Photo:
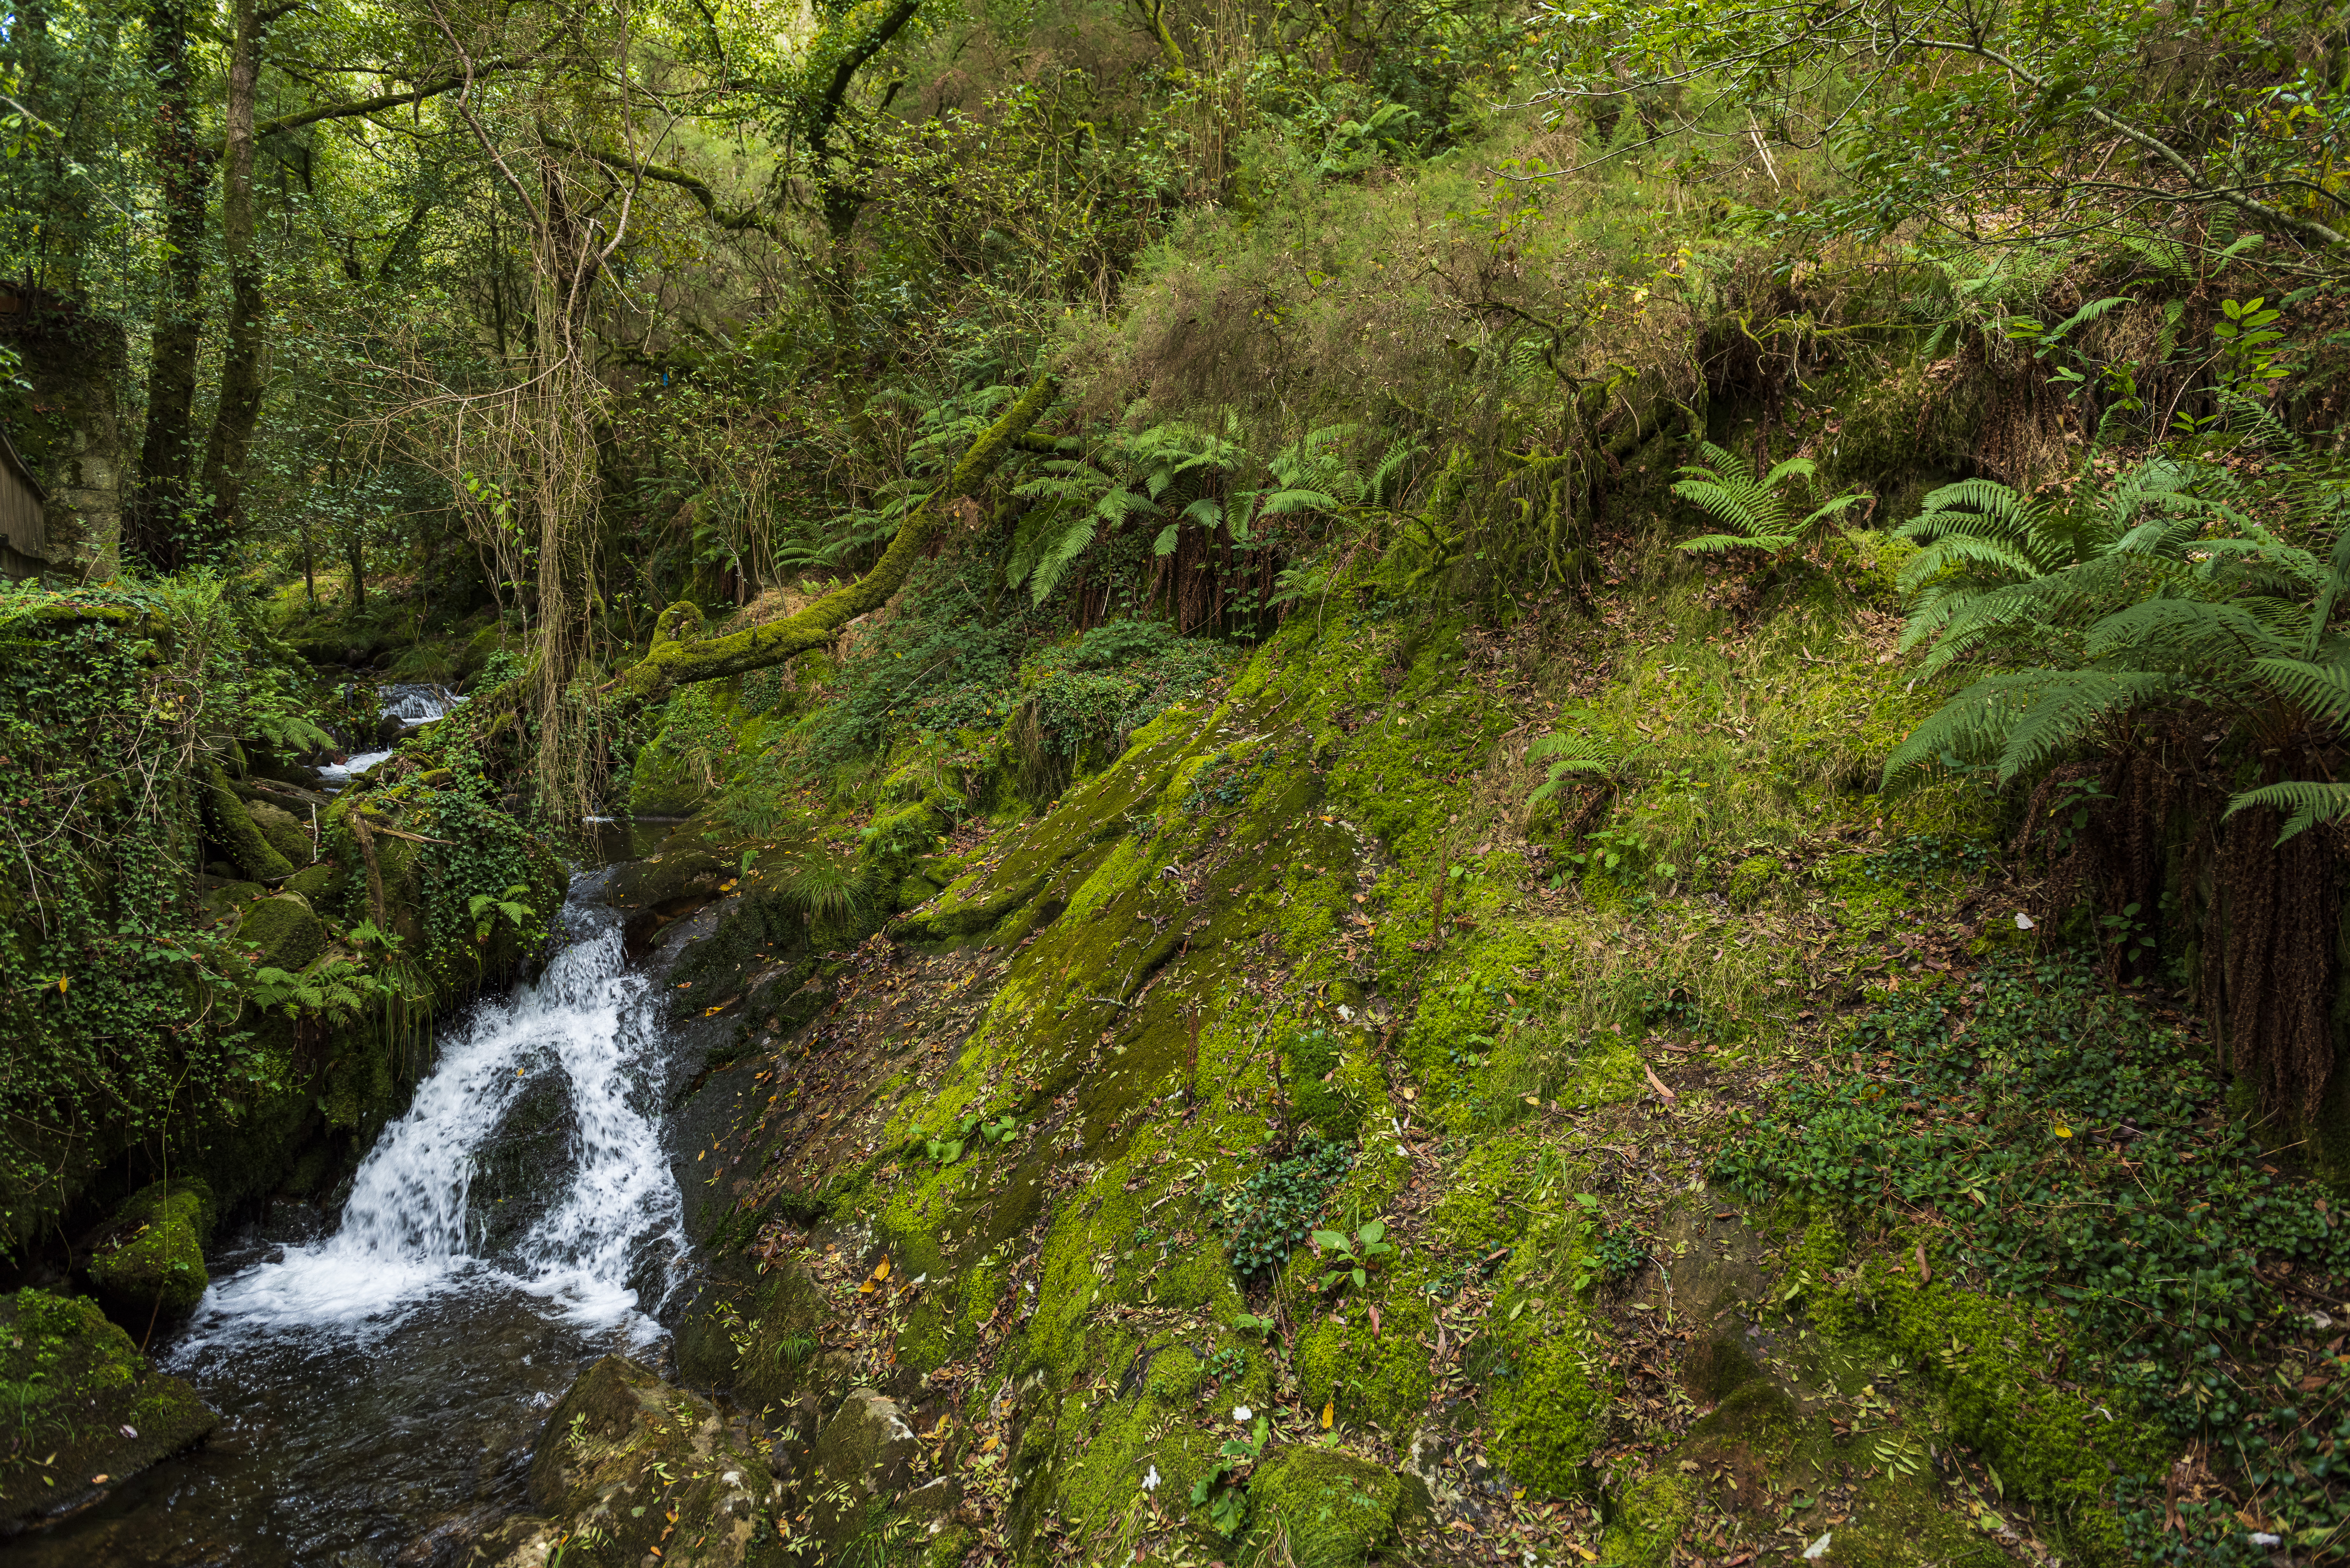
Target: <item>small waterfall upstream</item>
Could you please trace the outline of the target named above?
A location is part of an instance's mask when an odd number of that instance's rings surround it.
[[[411,728],[441,720],[449,711],[465,701],[440,685],[429,683],[400,683],[381,687],[377,693],[379,717],[396,719]],[[389,747],[355,753],[343,763],[328,764],[319,770],[329,789],[336,789],[392,754]]]
[[[647,1354],[661,1336],[652,1317],[685,1260],[683,1201],[660,1140],[661,1031],[647,980],[626,970],[616,917],[600,906],[600,876],[577,878],[565,910],[566,939],[536,981],[480,1005],[441,1042],[437,1064],[364,1158],[333,1230],[287,1205],[274,1226],[225,1249],[193,1322],[160,1359],[195,1382],[224,1420],[210,1444],[132,1480],[87,1513],[11,1543],[11,1557],[39,1564],[162,1568],[216,1563],[363,1568],[462,1559],[461,1542],[518,1503],[536,1427],[586,1359],[619,1348]]]

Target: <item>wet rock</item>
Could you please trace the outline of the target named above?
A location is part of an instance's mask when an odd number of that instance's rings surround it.
[[[203,1438],[218,1423],[189,1382],[154,1371],[122,1328],[108,1320],[93,1301],[28,1290],[0,1298],[0,1378],[11,1390],[21,1460],[0,1469],[0,1532],[22,1527],[47,1516],[70,1511],[153,1463]]]
[[[723,1568],[743,1563],[763,1534],[775,1484],[764,1459],[709,1399],[666,1384],[645,1367],[619,1356],[608,1356],[589,1367],[549,1416],[529,1469],[528,1490],[537,1519],[512,1521],[482,1540],[505,1568],[541,1568],[560,1543],[565,1568],[628,1568],[665,1559]]]
[[[129,1199],[104,1229],[85,1266],[88,1279],[118,1317],[126,1322],[176,1321],[192,1313],[209,1283],[203,1253],[214,1220],[213,1193],[203,1181],[182,1179],[151,1184]]]

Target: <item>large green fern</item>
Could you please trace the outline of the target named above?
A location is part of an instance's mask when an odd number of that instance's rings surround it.
[[[2350,501],[2350,473],[2313,455],[2262,410],[2242,419],[2237,441],[2259,448],[2260,463],[2167,456],[2031,498],[1984,480],[1939,489],[1901,532],[1929,542],[1905,576],[1916,599],[1904,642],[1932,641],[1924,675],[1964,658],[1993,669],[1950,699],[1887,757],[1884,779],[1891,785],[1950,768],[1989,768],[2003,783],[2176,714],[2268,755],[2295,755],[2318,767],[2350,738],[2350,641],[2333,624],[2350,590],[2350,538],[2338,526]],[[2283,837],[2350,815],[2350,784],[2299,777],[2234,794],[2228,814],[2260,806],[2284,814]],[[2284,536],[2265,517],[2302,534],[2334,534],[2328,559]]]

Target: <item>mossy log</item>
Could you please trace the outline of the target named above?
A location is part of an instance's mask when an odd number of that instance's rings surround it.
[[[646,657],[619,679],[620,700],[630,706],[658,703],[679,688],[773,666],[829,644],[849,622],[883,606],[901,587],[951,514],[951,504],[973,492],[987,480],[1049,407],[1058,389],[1058,378],[1049,372],[1038,378],[1003,414],[974,441],[942,484],[904,520],[880,560],[863,576],[782,619],[716,639],[691,641],[680,635],[681,622],[700,619],[691,605],[673,606],[660,617],[660,631]]]

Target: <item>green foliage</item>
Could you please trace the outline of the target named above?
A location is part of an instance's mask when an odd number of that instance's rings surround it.
[[[1243,1478],[1263,1452],[1269,1432],[1269,1418],[1258,1415],[1244,1434],[1227,1438],[1218,1449],[1191,1488],[1191,1500],[1194,1507],[1206,1510],[1210,1529],[1227,1538],[1237,1532],[1247,1519],[1249,1500]]]
[[[1527,751],[1527,761],[1547,763],[1544,781],[1527,797],[1530,806],[1549,799],[1572,782],[1613,780],[1620,763],[1614,747],[1603,738],[1556,732],[1537,739]]]
[[[1810,459],[1790,458],[1774,465],[1758,480],[1752,477],[1739,456],[1707,441],[1700,446],[1704,463],[1685,465],[1671,493],[1707,514],[1731,532],[1704,535],[1681,542],[1678,548],[1691,553],[1720,553],[1735,548],[1752,548],[1781,556],[1807,542],[1830,521],[1867,496],[1858,491],[1834,497],[1798,519],[1780,490],[1789,480],[1812,480],[1817,468]]]
[[[2181,1018],[2105,988],[2088,968],[2063,959],[1995,962],[1970,990],[1922,992],[1882,1002],[1856,1026],[1835,1073],[1792,1082],[1783,1102],[1744,1126],[1715,1162],[1715,1175],[1757,1199],[1775,1191],[1868,1212],[1890,1204],[1939,1214],[1938,1263],[1998,1295],[2050,1303],[2075,1328],[2076,1370],[2128,1392],[2177,1444],[2204,1440],[2241,1465],[2293,1540],[2318,1540],[2340,1516],[2347,1477],[2331,1454],[2338,1432],[2350,1434],[2350,1407],[2339,1382],[2294,1384],[2260,1370],[2279,1351],[2309,1361],[2314,1347],[2299,1292],[2350,1286],[2350,1250],[2320,1188],[2278,1175],[2251,1131],[2228,1116],[2205,1050]],[[2243,1561],[2241,1524],[2205,1515],[2187,1541],[2162,1540],[2160,1476],[2126,1478],[2120,1496],[2154,1501],[2132,1517],[2136,1545],[2158,1562]]]
[[[1364,1223],[1351,1235],[1340,1231],[1314,1230],[1310,1236],[1325,1272],[1317,1288],[1326,1293],[1350,1283],[1358,1291],[1367,1288],[1370,1276],[1396,1255],[1397,1248],[1383,1240],[1387,1230],[1383,1222],[1375,1220]]]
[[[2128,723],[2197,714],[2230,742],[2294,748],[2303,762],[2350,718],[2350,642],[2334,626],[2350,589],[2350,535],[2338,528],[2350,484],[2338,462],[2305,450],[2263,415],[2238,403],[2249,430],[2228,452],[2260,451],[2262,464],[2223,463],[2196,451],[2150,461],[2107,483],[2085,478],[2063,503],[2028,504],[1997,487],[1937,491],[1918,522],[1940,546],[1964,539],[2002,547],[2002,555],[1947,556],[1911,619],[1908,639],[1938,638],[1929,668],[1960,657],[2031,665],[1982,677],[1943,705],[1887,758],[1887,784],[1952,768],[1987,768],[2003,784],[2099,742]],[[2230,812],[2266,805],[2287,813],[2282,837],[2350,812],[2350,790],[2327,780],[2290,779],[2236,794]],[[2333,532],[2330,562],[2278,531]]]
[[[1216,1208],[1215,1220],[1224,1235],[1232,1268],[1243,1275],[1277,1268],[1311,1234],[1328,1192],[1354,1164],[1354,1149],[1348,1145],[1313,1137],[1300,1153],[1255,1171],[1227,1193],[1212,1182],[1202,1185],[1201,1199]]]
[[[0,884],[0,1018],[12,1044],[0,1069],[0,1182],[16,1233],[68,1177],[125,1143],[222,1113],[278,1084],[284,1059],[254,1036],[208,1025],[213,998],[232,1000],[248,966],[239,950],[203,928],[186,877],[203,836],[196,778],[186,763],[266,717],[284,732],[293,686],[255,648],[217,582],[197,579],[151,588],[88,588],[53,592],[27,583],[0,591],[0,816],[17,849]]]
[[[933,1134],[918,1123],[909,1130],[909,1152],[920,1152],[942,1167],[955,1164],[962,1157],[970,1139],[976,1136],[983,1145],[1005,1144],[1018,1135],[1021,1126],[1016,1116],[1008,1111],[990,1121],[983,1113],[971,1113],[960,1118],[949,1127]]]

